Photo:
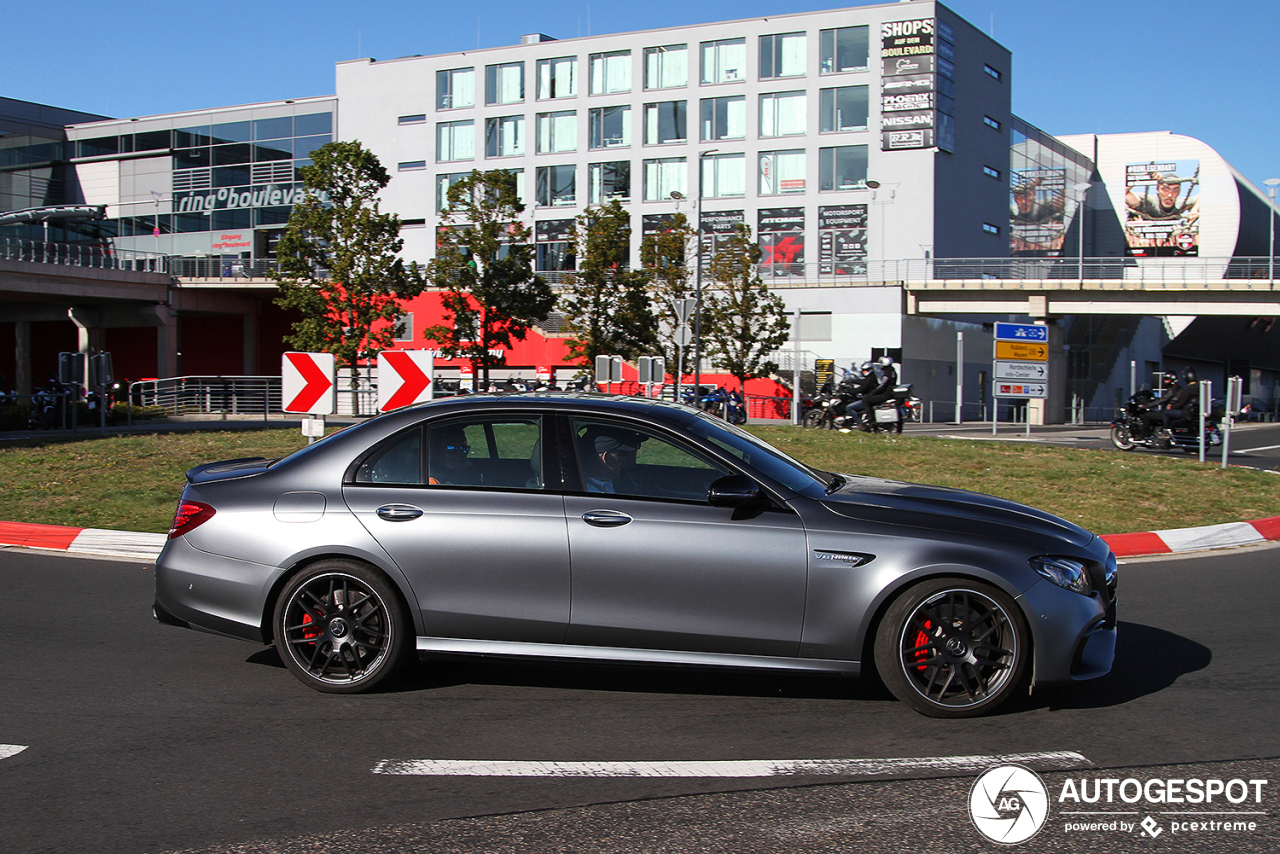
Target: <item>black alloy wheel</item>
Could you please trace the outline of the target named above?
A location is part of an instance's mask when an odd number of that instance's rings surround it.
[[[285,587],[274,609],[273,626],[277,650],[291,672],[306,685],[326,693],[356,693],[370,690],[392,676],[404,660],[412,637],[411,624],[395,590],[380,573],[359,562],[335,559],[318,562],[301,572]]]
[[[932,579],[908,589],[888,610],[876,636],[875,659],[880,677],[895,696],[924,715],[942,718],[970,717],[985,714],[1004,702],[1023,680],[1031,654],[1030,635],[1019,609],[1007,595],[986,583],[966,579]]]

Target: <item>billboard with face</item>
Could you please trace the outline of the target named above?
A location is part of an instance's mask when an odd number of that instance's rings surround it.
[[[1129,254],[1136,256],[1198,255],[1199,247],[1199,160],[1169,160],[1127,164],[1125,177],[1126,195],[1125,233]]]
[[[1064,219],[1066,180],[1066,170],[1059,168],[1027,169],[1011,172],[1011,251],[1015,254],[1030,254],[1041,255],[1060,252],[1064,243],[1065,227]]]

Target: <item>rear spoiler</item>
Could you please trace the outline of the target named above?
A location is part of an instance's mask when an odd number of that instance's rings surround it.
[[[259,474],[267,469],[275,461],[262,457],[253,457],[213,462],[194,467],[186,472],[186,480],[192,484],[245,477]]]

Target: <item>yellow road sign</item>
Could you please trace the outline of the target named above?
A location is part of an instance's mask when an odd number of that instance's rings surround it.
[[[996,341],[996,358],[1020,361],[1047,361],[1048,351],[1048,345],[1041,343],[1014,341]]]

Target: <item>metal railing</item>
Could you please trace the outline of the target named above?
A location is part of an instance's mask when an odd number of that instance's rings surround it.
[[[167,256],[161,254],[116,248],[109,246],[44,242],[18,238],[0,238],[0,260],[55,264],[71,266],[144,272],[164,273],[169,272]]]
[[[277,376],[187,376],[139,381],[129,384],[129,399],[134,405],[157,408],[169,416],[212,414],[237,415],[261,415],[265,422],[270,413],[281,411],[281,378]]]
[[[273,259],[257,259],[227,260],[216,257],[202,256],[174,256],[169,259],[171,272],[176,277],[186,279],[268,279],[277,268],[277,261]]]

